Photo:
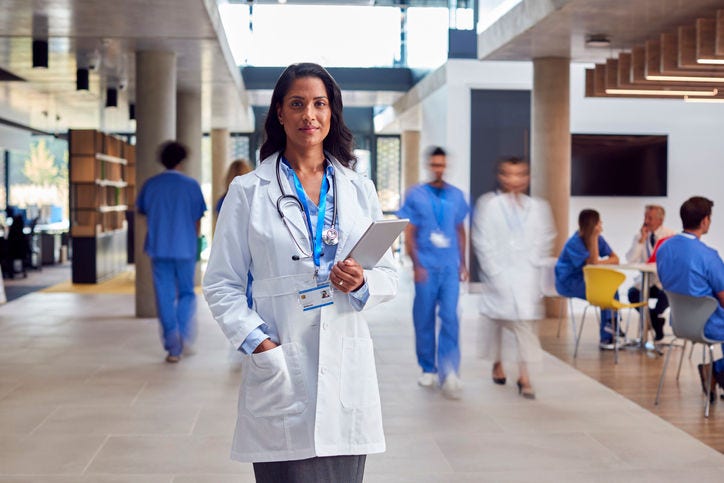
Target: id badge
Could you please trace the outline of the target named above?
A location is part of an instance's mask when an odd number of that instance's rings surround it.
[[[332,305],[333,301],[332,290],[329,283],[325,283],[308,289],[300,290],[298,293],[298,299],[303,311],[308,311],[318,309],[325,306]]]
[[[436,230],[431,233],[429,238],[431,243],[438,248],[448,248],[450,245],[450,239],[444,235],[440,230]]]

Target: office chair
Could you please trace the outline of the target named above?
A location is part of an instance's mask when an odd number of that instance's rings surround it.
[[[719,304],[718,300],[710,296],[697,297],[666,291],[670,306],[670,321],[675,338],[669,346],[662,370],[654,405],[658,405],[660,395],[663,385],[666,370],[670,357],[673,343],[677,338],[692,342],[692,351],[694,344],[700,343],[705,345],[702,355],[702,363],[706,365],[706,350],[708,346],[709,360],[713,364],[713,345],[723,343],[724,341],[710,340],[704,334],[704,328],[709,318],[714,312]],[[704,417],[708,418],[711,401],[710,397],[711,391],[711,373],[705,374],[706,394],[706,399]],[[685,350],[683,347],[676,379],[678,381]],[[714,367],[710,365],[711,371]]]
[[[597,265],[587,265],[583,267],[584,280],[586,288],[586,299],[590,306],[598,307],[599,311],[597,312],[599,325],[601,321],[600,310],[609,310],[618,311],[624,309],[633,309],[647,305],[647,301],[635,303],[623,303],[615,298],[619,287],[624,281],[626,277],[623,273],[617,270],[603,266]],[[614,362],[618,364],[618,325],[617,316],[614,314],[613,327],[614,355]],[[574,358],[576,358],[582,332],[587,306],[584,312],[578,332],[578,337],[576,341],[574,353]]]

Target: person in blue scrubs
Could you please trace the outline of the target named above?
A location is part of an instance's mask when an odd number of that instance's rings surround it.
[[[461,190],[445,182],[443,178],[446,167],[446,153],[441,147],[434,147],[428,152],[429,166],[433,178],[431,182],[414,186],[407,192],[403,206],[396,214],[402,218],[409,218],[410,222],[405,230],[406,251],[412,260],[414,269],[415,295],[413,309],[417,359],[423,371],[417,383],[424,387],[432,387],[439,382],[446,397],[456,399],[460,397],[461,387],[459,376],[460,355],[459,344],[459,324],[457,310],[460,281],[467,281],[468,275],[465,260],[465,250],[466,236],[463,222],[470,209]],[[436,312],[440,319],[439,329],[436,335]]]
[[[579,214],[578,222],[579,230],[571,236],[564,246],[555,267],[555,275],[556,289],[561,296],[586,299],[586,292],[583,274],[583,266],[591,264],[619,264],[619,259],[606,241],[601,235],[603,228],[599,213],[591,209],[584,209]],[[611,350],[615,349],[613,336],[614,332],[612,325],[613,311],[601,310],[600,341],[599,347],[604,350]]]
[[[151,260],[157,311],[161,325],[164,348],[167,352],[166,361],[172,363],[179,362],[184,346],[192,341],[195,331],[194,322],[195,308],[194,275],[197,256],[200,221],[207,208],[198,182],[180,171],[181,162],[187,157],[187,149],[178,142],[170,141],[161,145],[159,153],[160,162],[166,167],[165,171],[148,179],[141,189],[136,202],[138,212],[147,218],[147,233],[144,246],[144,250]]]
[[[708,320],[704,328],[705,337],[715,340],[724,340],[724,263],[716,250],[705,245],[701,240],[701,236],[709,232],[713,202],[706,198],[697,196],[689,199],[683,203],[680,209],[680,216],[682,220],[683,232],[673,236],[661,244],[656,254],[657,273],[664,289],[671,292],[699,297],[704,296],[711,296],[719,301],[719,305]],[[713,375],[706,366],[699,364],[699,371],[702,382],[702,388],[706,394],[704,374],[712,374],[714,381],[724,388],[724,357],[713,362]],[[710,396],[715,400],[716,394],[715,384],[712,384],[712,392]]]
[[[244,175],[253,171],[247,159],[241,158],[234,160],[229,166],[225,178],[225,184],[226,190],[217,201],[215,208],[215,215],[218,217],[222,207],[230,185],[233,180],[238,176]],[[246,292],[247,304],[250,309],[253,305],[252,288],[253,278],[250,272],[247,275],[247,283]]]

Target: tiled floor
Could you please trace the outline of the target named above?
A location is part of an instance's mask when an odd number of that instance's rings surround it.
[[[133,318],[133,295],[35,293],[0,307],[0,482],[35,482],[224,483],[253,481],[250,465],[233,462],[228,457],[234,421],[239,375],[238,356],[232,352],[202,302],[199,309],[200,329],[196,352],[176,365],[164,364],[156,320]],[[611,482],[722,481],[724,456],[550,355],[534,373],[538,400],[527,401],[517,395],[513,383],[500,387],[489,381],[490,364],[475,358],[476,316],[474,295],[463,295],[461,305],[464,394],[462,401],[447,401],[437,392],[417,387],[410,313],[412,290],[406,273],[398,299],[369,313],[376,346],[388,448],[387,453],[369,456],[365,482]],[[514,368],[509,368],[508,381],[515,381]]]

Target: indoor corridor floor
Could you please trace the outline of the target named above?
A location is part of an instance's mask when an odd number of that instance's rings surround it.
[[[24,296],[0,308],[0,482],[32,483],[224,483],[253,481],[251,465],[230,461],[229,454],[239,387],[239,356],[233,352],[199,296],[199,333],[194,353],[174,365],[164,363],[156,319],[135,319],[133,294],[39,293]],[[464,397],[458,401],[445,400],[438,391],[418,387],[411,317],[412,285],[407,269],[401,269],[400,295],[393,301],[367,312],[375,344],[388,452],[367,457],[365,482],[638,482],[721,481],[724,474],[724,455],[546,352],[542,366],[532,373],[538,399],[526,401],[516,393],[514,367],[508,368],[508,385],[499,387],[490,381],[490,364],[475,357],[477,320],[474,294],[461,295]],[[702,402],[695,390],[690,399]]]

